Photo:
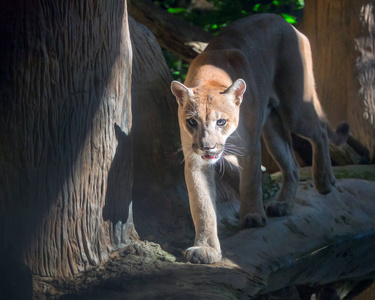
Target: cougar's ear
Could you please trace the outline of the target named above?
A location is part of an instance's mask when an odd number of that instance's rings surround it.
[[[181,83],[177,81],[173,81],[171,84],[171,90],[174,95],[175,96],[177,101],[180,106],[184,106],[183,105],[188,97],[192,95],[192,93],[191,89],[190,89]]]
[[[246,89],[246,84],[244,80],[242,79],[237,79],[224,93],[230,94],[235,96],[235,104],[239,106],[241,103],[243,99],[243,94],[245,93]]]

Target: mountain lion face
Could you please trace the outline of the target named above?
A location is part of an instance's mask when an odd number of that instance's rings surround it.
[[[228,87],[217,86],[208,84],[192,88],[189,88],[178,82],[174,81],[172,84],[172,92],[176,96],[179,106],[179,119],[180,127],[186,134],[184,135],[189,141],[184,152],[190,156],[193,155],[199,156],[203,162],[210,164],[216,163],[225,151],[225,144],[228,137],[236,130],[239,120],[239,110],[243,94],[246,88],[245,82],[240,79],[228,88]]]

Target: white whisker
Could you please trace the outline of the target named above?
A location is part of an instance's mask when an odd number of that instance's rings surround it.
[[[223,155],[222,157],[220,157],[218,161],[217,160],[216,164],[219,164],[219,174],[221,174],[221,178],[223,178],[225,171],[225,163]]]
[[[241,140],[242,140],[242,138],[236,129],[235,133],[236,133],[238,138]]]
[[[224,152],[226,155],[230,155],[230,154],[238,156],[244,156],[244,152],[241,150],[245,149],[244,147],[240,147],[233,144],[227,143],[226,143],[224,148]]]
[[[196,116],[196,112],[194,112],[189,110],[185,112],[187,113],[186,114],[185,113],[186,117],[191,118]]]
[[[241,152],[237,150],[229,150],[227,149],[224,151],[225,155],[232,155],[239,156],[243,156],[245,155]]]
[[[219,174],[220,174],[222,170],[222,166],[220,162],[220,158],[215,164],[216,166],[218,163],[219,167]]]
[[[191,150],[184,152],[184,157],[182,161],[181,160],[181,164],[183,163],[193,155],[193,151]]]
[[[197,116],[198,114],[196,110],[192,105],[193,104],[189,103],[191,109],[186,110],[185,115],[189,118],[191,118]]]
[[[221,160],[223,166],[223,170],[221,178],[223,178],[225,171],[225,162],[223,157]]]
[[[178,149],[175,154],[176,154],[182,151],[184,156],[183,161],[182,159],[181,164],[183,163],[193,155],[194,155],[194,153],[191,146],[182,146],[179,148]]]
[[[225,149],[224,151],[225,155],[231,155],[240,156],[244,156],[244,153],[241,151],[237,149]]]
[[[233,171],[232,164],[230,161],[227,161],[231,169],[231,171]]]

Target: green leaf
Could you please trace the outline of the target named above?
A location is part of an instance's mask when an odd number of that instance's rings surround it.
[[[295,24],[297,23],[295,19],[296,18],[292,16],[287,14],[281,14],[281,15],[287,22],[291,24]]]
[[[186,8],[183,8],[180,7],[176,8],[168,8],[168,10],[167,11],[172,14],[183,13],[181,12],[186,12]]]

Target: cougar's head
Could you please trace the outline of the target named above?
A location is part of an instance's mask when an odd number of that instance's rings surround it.
[[[183,136],[185,146],[192,150],[192,155],[198,155],[204,162],[212,164],[216,162],[224,152],[225,143],[228,137],[236,130],[239,120],[239,109],[246,88],[246,84],[242,79],[238,79],[229,87],[225,87],[217,85],[205,85],[189,88],[174,80],[171,85],[171,89],[179,105],[179,123],[181,131],[184,132]]]

